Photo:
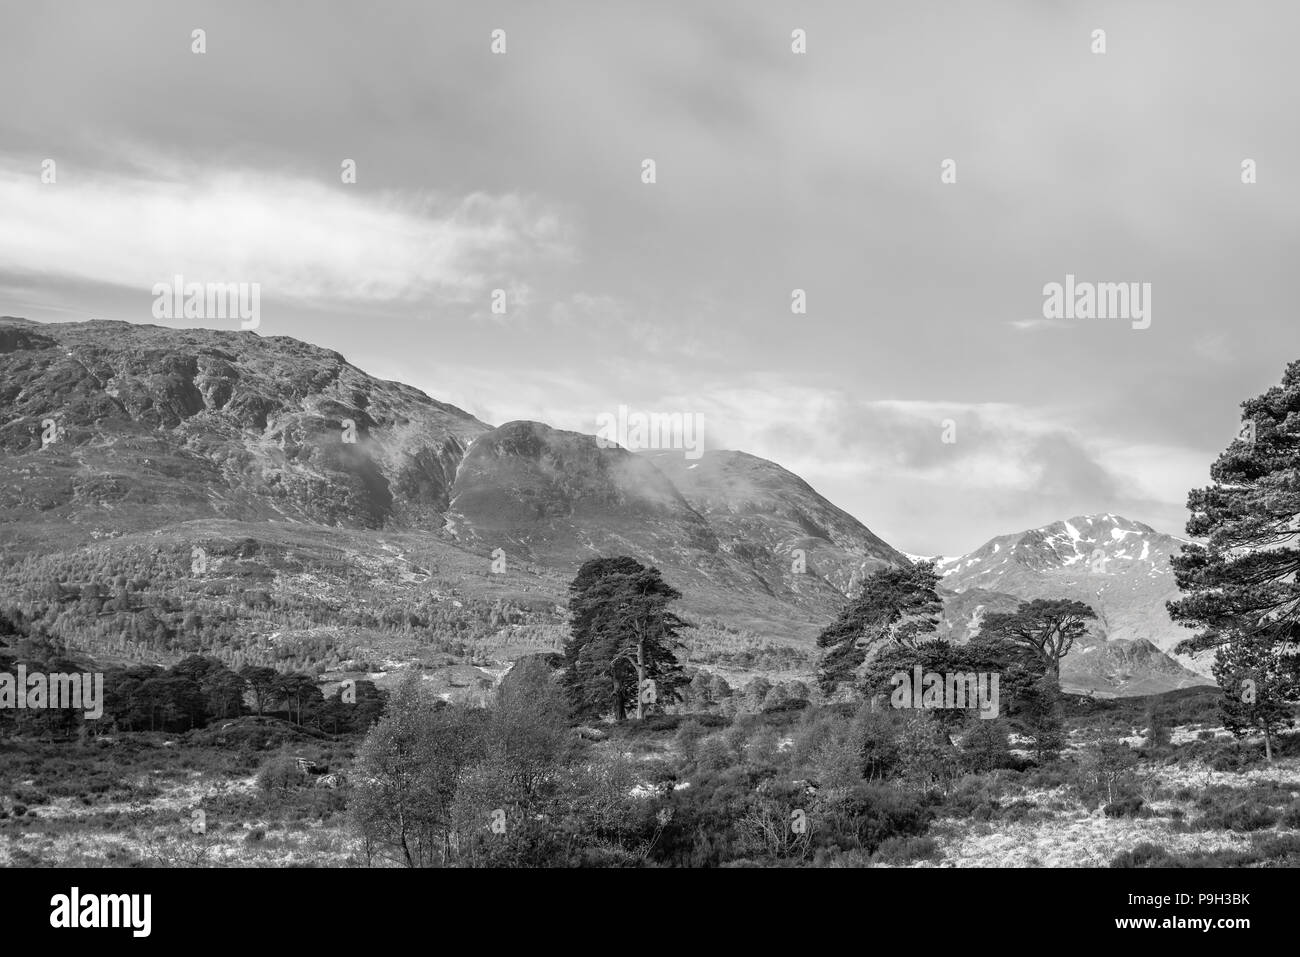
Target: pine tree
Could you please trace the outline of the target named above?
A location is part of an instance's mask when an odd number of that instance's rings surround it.
[[[892,641],[913,647],[936,629],[942,605],[936,590],[939,579],[932,562],[921,562],[914,565],[884,568],[867,577],[859,594],[844,607],[837,618],[819,634],[816,645],[824,651],[818,672],[818,681],[824,693],[831,694],[841,682],[853,681],[870,648],[880,642]]]
[[[572,635],[566,645],[564,687],[576,714],[587,718],[613,712],[617,721],[626,719],[629,703],[634,703],[638,719],[645,716],[647,704],[677,701],[688,680],[676,657],[680,629],[688,625],[667,607],[682,594],[663,580],[658,568],[647,568],[626,556],[585,562],[571,586]]]
[[[1059,683],[1061,660],[1068,654],[1077,638],[1085,633],[1088,620],[1097,618],[1094,610],[1084,603],[1065,599],[1038,599],[1028,602],[1022,602],[1015,611],[989,614],[983,620],[980,633],[980,640],[993,642],[1004,641],[1019,646],[1037,657],[1046,670]]]
[[[1240,731],[1254,728],[1263,732],[1270,761],[1272,736],[1286,701],[1300,694],[1300,659],[1282,654],[1283,646],[1300,632],[1300,478],[1300,360],[1289,363],[1280,385],[1242,403],[1242,429],[1211,467],[1212,486],[1189,491],[1187,534],[1205,541],[1188,543],[1170,560],[1183,597],[1168,603],[1168,612],[1174,620],[1200,631],[1177,646],[1178,653],[1217,650],[1215,675],[1224,691],[1223,708],[1226,723]]]
[[[1223,693],[1220,703],[1225,728],[1240,738],[1255,730],[1264,737],[1266,760],[1272,764],[1274,739],[1278,731],[1295,723],[1291,711],[1286,702],[1300,696],[1300,683],[1297,679],[1296,659],[1261,641],[1237,640],[1221,646],[1218,650],[1212,672]]]

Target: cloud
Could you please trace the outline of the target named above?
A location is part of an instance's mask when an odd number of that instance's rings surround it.
[[[55,184],[41,184],[35,162],[20,168],[11,160],[0,166],[0,204],[7,228],[0,232],[0,260],[10,274],[51,277],[137,289],[147,296],[153,285],[180,274],[192,282],[260,282],[264,297],[304,304],[385,303],[431,299],[444,302],[484,303],[494,287],[526,291],[526,282],[508,278],[509,271],[572,257],[565,226],[556,212],[524,196],[476,193],[458,198],[431,191],[363,192],[357,187],[246,169],[215,171],[195,166],[171,166],[159,176],[160,160],[147,178],[121,174],[90,174],[61,169]]]
[[[1054,319],[1030,319],[1026,320],[1011,320],[1007,324],[1020,331],[1039,331],[1045,329],[1060,329],[1073,328],[1075,324],[1066,320]]]

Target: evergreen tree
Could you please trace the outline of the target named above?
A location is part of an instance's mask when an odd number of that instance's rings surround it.
[[[892,641],[907,646],[915,646],[936,629],[942,605],[936,590],[939,580],[932,561],[912,565],[888,567],[875,572],[864,580],[860,593],[844,607],[837,618],[819,634],[816,645],[824,651],[818,672],[818,681],[824,693],[831,694],[840,683],[853,681],[870,648],[880,642]]]
[[[646,715],[646,705],[680,700],[680,689],[688,680],[674,653],[680,645],[679,630],[688,625],[668,608],[682,594],[664,581],[658,568],[646,568],[632,558],[622,557],[586,562],[571,585],[570,610],[573,616],[572,634],[566,645],[564,687],[576,715],[594,717],[613,712],[617,721],[625,720],[630,702],[634,703],[638,719]]]
[[[1218,649],[1212,673],[1223,691],[1220,706],[1225,728],[1240,738],[1257,730],[1264,738],[1266,761],[1273,762],[1273,743],[1278,731],[1293,726],[1294,720],[1287,702],[1300,696],[1300,682],[1297,678],[1296,658],[1281,653],[1280,649],[1264,641],[1233,640]]]
[[[980,636],[982,640],[993,642],[1003,641],[1018,646],[1037,657],[1045,669],[1059,683],[1061,660],[1068,654],[1077,638],[1086,632],[1088,620],[1097,618],[1091,607],[1078,601],[1063,599],[1036,599],[1029,602],[1022,602],[1014,612],[1000,612],[987,615],[982,622]]]
[[[1189,491],[1187,534],[1205,541],[1188,543],[1171,561],[1182,597],[1167,604],[1172,619],[1199,631],[1176,648],[1180,653],[1217,650],[1215,675],[1224,691],[1223,710],[1227,726],[1242,733],[1252,728],[1263,732],[1270,761],[1273,731],[1282,723],[1286,702],[1300,694],[1300,658],[1282,654],[1283,646],[1300,632],[1300,480],[1300,362],[1290,362],[1279,385],[1242,403],[1242,430],[1211,467],[1212,486]]]

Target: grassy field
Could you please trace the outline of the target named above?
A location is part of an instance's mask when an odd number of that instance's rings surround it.
[[[1067,698],[1067,742],[1058,756],[1037,764],[1014,736],[1008,765],[980,771],[958,766],[919,785],[904,776],[876,799],[901,802],[887,827],[860,848],[793,860],[780,848],[769,858],[747,837],[754,820],[725,822],[749,863],[927,867],[1294,866],[1300,863],[1300,733],[1282,736],[1273,765],[1264,760],[1261,742],[1230,737],[1216,722],[1213,694],[1197,688],[1160,697],[1172,731],[1168,744],[1147,747],[1143,722],[1148,700]],[[135,733],[67,741],[25,739],[0,742],[0,864],[9,866],[208,867],[235,866],[359,866],[364,858],[348,822],[349,783],[360,738],[301,729],[275,718],[244,717],[180,735]],[[846,771],[834,744],[855,719],[847,708],[826,707],[737,714],[669,714],[605,729],[603,740],[582,743],[588,759],[630,762],[636,779],[627,800],[672,802],[678,813],[721,813],[728,802],[797,785],[811,809],[843,789],[862,788],[859,769]],[[1096,756],[1104,740],[1123,747],[1124,767],[1114,773],[1115,793],[1107,794]]]

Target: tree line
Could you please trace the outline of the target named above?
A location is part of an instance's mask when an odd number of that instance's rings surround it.
[[[8,725],[14,733],[70,733],[82,727],[91,734],[114,730],[181,732],[205,727],[213,722],[248,715],[267,715],[332,733],[364,732],[382,711],[384,696],[370,680],[359,680],[326,696],[313,676],[300,672],[284,673],[273,668],[249,665],[233,670],[216,658],[191,655],[169,668],[152,665],[104,668],[104,715],[91,721],[75,710],[0,710],[0,729]],[[86,672],[88,667],[68,654],[65,644],[17,612],[0,613],[0,670],[16,676],[20,664],[29,675]]]

